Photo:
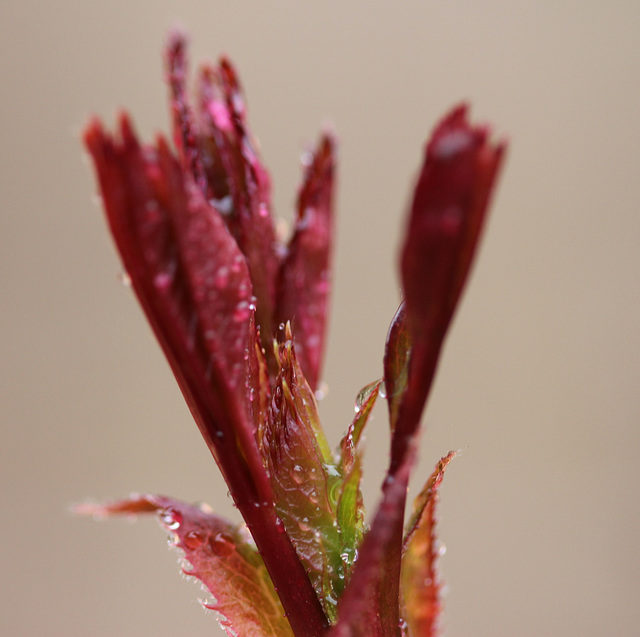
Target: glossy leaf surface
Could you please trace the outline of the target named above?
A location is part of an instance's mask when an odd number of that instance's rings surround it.
[[[342,564],[340,558],[340,542],[336,519],[336,492],[340,477],[323,433],[320,427],[314,394],[306,383],[295,355],[293,344],[290,338],[277,347],[277,359],[280,369],[272,396],[269,421],[261,438],[262,451],[273,487],[276,510],[286,532],[291,539],[329,618],[333,616],[338,595],[342,587]]]

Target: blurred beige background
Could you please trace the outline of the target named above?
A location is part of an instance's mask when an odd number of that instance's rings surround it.
[[[116,281],[119,265],[94,198],[94,178],[81,149],[78,132],[92,112],[112,123],[116,108],[127,106],[145,138],[168,126],[160,52],[167,27],[179,21],[191,31],[193,61],[227,52],[237,63],[247,91],[251,122],[274,180],[277,212],[289,217],[299,176],[298,155],[324,122],[331,121],[341,136],[338,239],[333,313],[325,377],[331,391],[320,407],[333,443],[351,418],[357,389],[379,376],[386,328],[399,300],[395,263],[405,207],[426,137],[436,120],[459,99],[471,99],[474,120],[489,121],[513,143],[475,272],[448,342],[428,412],[414,488],[419,488],[439,456],[453,447],[465,450],[450,468],[442,489],[440,537],[449,549],[440,566],[448,587],[444,626],[449,637],[630,636],[640,633],[640,429],[639,425],[640,319],[640,2],[600,2],[226,2],[142,0],[32,2],[5,0],[0,4],[1,136],[0,148],[1,458],[0,634],[15,636],[157,636],[223,634],[196,602],[201,590],[182,578],[154,521],[97,523],[68,515],[69,503],[149,491],[209,502],[222,514],[237,515],[131,293]],[[387,422],[379,409],[367,438],[367,502],[375,504],[387,452]]]

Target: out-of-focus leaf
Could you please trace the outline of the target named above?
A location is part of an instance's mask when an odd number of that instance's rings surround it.
[[[392,468],[399,466],[416,431],[435,373],[442,345],[469,272],[495,182],[505,150],[505,144],[494,144],[489,141],[487,128],[474,126],[468,122],[466,105],[456,108],[439,123],[427,145],[425,161],[416,187],[401,259],[401,271],[406,307],[406,319],[411,345],[408,385],[401,403],[397,409],[396,426],[392,443]]]
[[[294,628],[320,636],[327,622],[319,602],[288,535],[278,532],[272,490],[255,437],[255,421],[249,407],[248,362],[256,341],[254,297],[246,259],[215,208],[209,205],[161,137],[155,147],[141,147],[126,116],[122,115],[118,139],[107,134],[96,119],[85,130],[85,142],[95,162],[109,225],[133,288],[164,351],[194,417],[227,482],[231,494],[255,539]]]
[[[225,459],[237,457],[237,439],[243,447],[243,456],[250,460],[257,450],[247,412],[245,357],[250,340],[253,309],[252,287],[245,259],[214,208],[206,203],[197,189],[184,180],[181,167],[161,138],[156,148],[140,146],[128,119],[123,115],[119,139],[112,138],[96,120],[86,129],[85,140],[95,162],[110,227],[133,288],[162,346],[203,434],[225,474],[234,470]],[[253,479],[261,479],[262,466],[253,464]]]
[[[185,35],[180,30],[172,30],[170,34],[165,53],[167,82],[169,86],[173,126],[173,139],[181,160],[185,172],[190,172],[205,196],[207,195],[207,185],[202,156],[199,146],[199,134],[186,92],[186,83],[188,74],[186,54],[187,43]]]
[[[317,387],[323,358],[330,286],[330,260],[333,241],[333,201],[336,141],[327,133],[322,138],[305,171],[303,184],[299,193],[294,231],[280,269],[278,288],[277,322],[292,322],[297,356],[306,379],[313,391]]]
[[[274,335],[273,321],[276,299],[276,282],[280,261],[271,210],[270,178],[258,155],[255,142],[248,129],[244,99],[236,72],[230,61],[224,57],[218,66],[205,66],[200,75],[200,93],[199,116],[200,148],[207,184],[207,192],[211,202],[221,214],[247,260],[257,302],[257,322],[260,327],[264,346],[268,347]]]
[[[287,327],[288,340],[277,347],[276,357],[281,368],[272,394],[270,418],[266,428],[260,437],[264,460],[269,472],[275,495],[276,511],[302,562],[330,620],[334,616],[337,598],[342,589],[343,575],[340,553],[341,547],[336,518],[335,486],[341,479],[319,423],[315,396],[305,381],[296,358],[290,332]]]
[[[403,301],[397,311],[391,323],[387,337],[384,359],[384,380],[389,412],[391,432],[395,432],[399,408],[405,393],[407,386],[411,344],[409,332],[406,323],[406,309]]]
[[[230,636],[257,637],[294,637],[291,629],[263,562],[244,528],[234,525],[225,519],[215,515],[205,507],[198,507],[162,496],[144,495],[105,505],[82,505],[76,508],[77,512],[102,517],[117,515],[133,515],[156,512],[163,527],[171,534],[172,544],[183,552],[185,562],[183,568],[184,573],[201,581],[214,598],[203,603],[206,607],[216,611],[219,623]]]
[[[401,570],[401,598],[402,602],[401,615],[407,625],[409,637],[432,637],[437,634],[437,622],[441,608],[439,596],[440,586],[437,578],[436,561],[439,553],[435,533],[435,508],[438,497],[438,490],[446,468],[456,454],[451,452],[441,459],[421,492],[415,500],[412,515],[408,525],[404,543]]]

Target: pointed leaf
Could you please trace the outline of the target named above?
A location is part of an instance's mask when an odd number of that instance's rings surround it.
[[[385,483],[382,500],[370,529],[366,534],[358,552],[358,558],[353,569],[350,580],[338,604],[338,620],[327,637],[400,637],[400,621],[398,604],[399,594],[399,572],[404,506],[411,462],[406,462],[392,479]],[[398,574],[393,570],[397,564]]]
[[[391,433],[395,431],[400,405],[407,387],[411,343],[408,329],[406,323],[406,304],[402,302],[393,319],[387,337],[384,359],[384,379],[389,411]]]
[[[436,562],[439,553],[435,535],[435,508],[438,497],[438,490],[446,468],[456,454],[450,451],[447,456],[442,458],[414,503],[414,507],[404,544],[401,571],[401,581],[402,617],[406,621],[410,637],[433,637],[437,632],[437,622],[441,607],[439,596],[440,585],[437,579]]]
[[[127,117],[122,115],[119,140],[105,133],[98,120],[91,123],[85,133],[85,142],[94,159],[110,228],[135,292],[168,359],[192,413],[227,482],[231,494],[251,531],[281,596],[292,625],[320,636],[327,621],[289,537],[278,532],[272,491],[255,438],[255,423],[249,408],[248,359],[256,340],[252,288],[246,260],[216,210],[206,202],[189,174],[184,174],[178,161],[161,138],[155,147],[140,147]]]
[[[206,178],[201,153],[199,147],[199,132],[187,99],[186,90],[186,82],[188,74],[186,55],[187,42],[185,33],[174,29],[170,34],[166,48],[166,72],[171,96],[170,100],[173,124],[173,135],[174,143],[179,152],[180,157],[184,170],[191,172],[194,180],[206,197],[207,191]]]
[[[214,514],[205,508],[193,506],[164,496],[144,495],[105,505],[86,505],[75,508],[77,512],[102,517],[156,512],[163,527],[171,533],[172,545],[181,550],[184,557],[184,573],[201,581],[214,598],[212,602],[203,602],[206,607],[216,611],[219,623],[230,636],[237,635],[260,637],[284,637],[293,635],[279,599],[262,560],[245,530]]]
[[[365,515],[363,498],[360,487],[362,472],[361,453],[358,449],[358,445],[378,395],[381,381],[376,381],[363,388],[359,393],[356,400],[356,415],[341,443],[340,447],[338,471],[342,477],[342,481],[338,486],[337,522],[341,540],[341,558],[344,565],[345,583],[347,583],[353,566],[357,557],[359,547],[364,533]]]
[[[298,196],[297,211],[294,232],[287,249],[287,254],[281,266],[278,287],[278,305],[277,310],[278,322],[291,321],[295,338],[296,352],[306,379],[313,391],[317,388],[322,364],[327,319],[330,282],[330,261],[333,239],[333,203],[335,156],[335,140],[326,134],[320,141],[318,148],[306,169],[303,184]]]
[[[214,206],[219,210],[247,260],[257,302],[257,322],[260,327],[264,346],[268,347],[274,335],[273,316],[276,299],[276,280],[280,261],[277,250],[278,245],[270,209],[270,178],[260,160],[246,122],[246,109],[238,77],[230,61],[224,57],[217,67],[206,66],[200,74],[200,109],[201,151],[208,182],[208,192]]]
[[[338,595],[341,590],[342,563],[340,557],[340,542],[336,520],[336,502],[335,488],[339,480],[339,475],[318,420],[317,407],[313,393],[305,381],[296,358],[292,341],[288,340],[279,346],[277,356],[281,369],[272,396],[270,420],[261,438],[263,455],[272,481],[277,513],[291,539],[329,618],[333,616]]]

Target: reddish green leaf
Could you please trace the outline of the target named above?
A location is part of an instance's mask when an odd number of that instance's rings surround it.
[[[360,487],[362,471],[361,453],[358,449],[358,445],[378,395],[381,381],[376,381],[363,388],[359,393],[356,400],[356,414],[340,444],[339,461],[338,470],[342,478],[341,482],[336,486],[338,495],[337,520],[341,543],[341,557],[344,567],[344,578],[347,583],[358,553],[358,548],[363,538],[365,522],[365,515],[363,498]]]
[[[329,618],[333,616],[338,595],[341,590],[342,566],[340,555],[340,541],[336,520],[336,502],[335,489],[340,477],[318,420],[317,407],[314,395],[304,378],[296,358],[290,332],[287,327],[288,340],[277,348],[276,357],[281,369],[272,394],[270,419],[261,438],[263,454],[274,490],[276,511],[302,562]]]
[[[402,607],[401,614],[407,625],[409,637],[433,637],[437,632],[437,622],[441,608],[439,596],[440,586],[437,578],[436,561],[439,553],[435,533],[435,508],[438,497],[438,490],[446,468],[456,454],[452,452],[442,458],[414,503],[413,512],[407,528],[404,543],[401,570],[401,593]]]
[[[389,411],[391,433],[395,431],[398,418],[398,414],[407,386],[411,343],[406,321],[406,305],[402,301],[391,323],[387,337],[384,359],[384,379]]]
[[[321,139],[317,149],[306,167],[303,184],[299,193],[294,232],[288,246],[286,255],[280,269],[277,312],[278,322],[292,321],[297,355],[306,380],[314,391],[317,387],[323,358],[330,284],[330,261],[333,239],[333,208],[335,153],[336,141],[327,133]]]
[[[366,534],[358,552],[358,558],[353,569],[349,583],[339,601],[337,622],[329,632],[327,637],[400,637],[400,621],[398,604],[399,594],[399,571],[403,518],[410,463],[406,462],[392,479],[385,483],[382,500],[370,529]]]
[[[217,613],[219,623],[230,636],[239,635],[246,637],[284,637],[293,635],[279,599],[262,560],[251,540],[247,531],[214,514],[205,507],[197,507],[164,496],[144,495],[105,505],[84,505],[76,508],[77,512],[102,517],[117,515],[133,515],[156,512],[163,527],[171,533],[171,544],[181,550],[184,557],[183,573],[201,581],[214,598],[203,604]]]

